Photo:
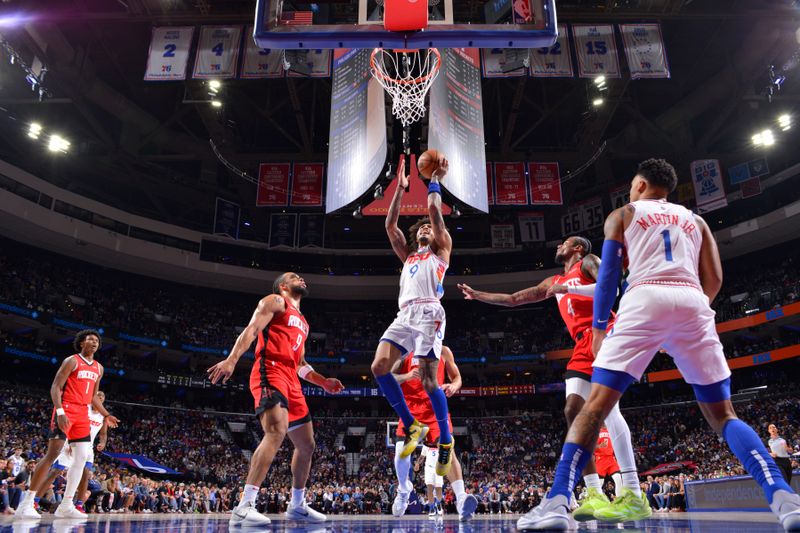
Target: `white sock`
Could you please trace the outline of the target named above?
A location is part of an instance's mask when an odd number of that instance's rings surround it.
[[[592,474],[588,474],[583,477],[585,483],[588,488],[597,489],[598,491],[602,491],[602,483],[597,473]]]
[[[457,500],[461,498],[465,494],[464,481],[462,480],[451,481],[451,487],[455,495]]]
[[[75,467],[68,470],[66,478],[66,482],[63,502],[67,501],[71,504],[74,497],[83,474],[83,468],[79,468]],[[70,444],[74,465],[84,465],[89,457],[91,450],[91,442],[77,442]]]
[[[622,476],[619,472],[612,474],[612,479],[614,480],[615,490],[615,496],[618,497],[620,496],[623,488]]]
[[[298,489],[293,487],[291,490],[291,505],[294,507],[301,506],[304,501],[306,489],[302,488]]]
[[[396,444],[394,461],[395,465],[395,469],[398,481],[398,492],[404,493],[410,493],[413,487],[409,479],[409,473],[411,466],[411,460],[410,456],[403,458],[400,457],[403,447],[403,442],[397,442]]]
[[[259,487],[255,485],[246,484],[244,488],[242,499],[239,505],[240,507],[249,504],[255,504],[256,498],[259,491]]]
[[[629,427],[619,409],[619,404],[617,403],[606,418],[605,422],[614,449],[614,453],[622,473],[622,485],[632,490],[637,495],[641,495],[634,453],[631,441],[631,435]]]

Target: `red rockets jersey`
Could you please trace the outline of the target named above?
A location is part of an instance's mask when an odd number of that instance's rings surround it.
[[[595,449],[595,457],[603,457],[614,458],[614,452],[611,440],[610,435],[607,429],[601,429]]]
[[[259,370],[261,366],[261,359],[283,363],[296,370],[302,354],[304,345],[309,333],[309,326],[304,317],[291,303],[288,299],[284,298],[286,308],[283,313],[275,315],[265,330],[258,334],[258,340],[255,352],[255,361],[251,375],[251,379],[259,380]]]
[[[570,335],[575,340],[578,333],[592,327],[593,313],[593,298],[569,293],[565,294],[555,294],[561,316],[566,325]],[[583,260],[576,262],[569,271],[562,275],[554,275],[553,283],[572,287],[593,284],[596,282],[585,275],[581,270]]]
[[[410,401],[420,402],[429,400],[428,396],[422,385],[421,379],[408,380],[401,384],[401,388],[406,399]],[[410,351],[403,359],[399,372],[402,373],[408,373],[419,367],[418,362]],[[445,364],[443,360],[440,360],[437,372],[437,381],[441,387],[445,381]]]
[[[70,404],[75,406],[80,405],[91,405],[95,389],[95,385],[100,378],[101,367],[99,363],[94,360],[90,363],[79,354],[71,356],[77,364],[76,368],[70,373],[66,381],[62,394],[62,403]]]

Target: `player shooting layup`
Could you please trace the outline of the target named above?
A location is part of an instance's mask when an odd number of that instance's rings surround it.
[[[404,190],[409,183],[405,170],[405,157],[402,156],[397,172],[398,186],[393,197],[385,223],[386,230],[394,252],[404,264],[400,280],[399,311],[397,317],[382,336],[371,369],[382,392],[408,429],[400,457],[407,458],[426,437],[429,427],[416,420],[410,411],[400,386],[392,373],[395,362],[412,350],[419,361],[419,371],[423,386],[430,400],[440,433],[436,473],[443,476],[448,474],[451,464],[453,441],[448,421],[447,398],[437,382],[437,375],[445,330],[445,313],[440,301],[444,291],[443,282],[451,254],[452,240],[442,217],[440,180],[447,174],[448,162],[443,156],[438,162],[438,167],[431,176],[428,198],[429,219],[421,219],[410,229],[411,248],[397,224]]]
[[[602,422],[630,384],[639,379],[659,348],[664,347],[673,357],[682,376],[693,387],[701,411],[713,429],[725,439],[732,451],[762,488],[773,512],[787,531],[800,531],[800,499],[783,479],[779,469],[752,428],[737,418],[730,399],[730,373],[715,326],[714,313],[710,305],[722,285],[722,266],[712,232],[703,220],[685,208],[667,201],[667,197],[677,186],[677,176],[673,167],[664,160],[651,159],[641,163],[631,183],[631,203],[612,212],[606,220],[602,264],[598,275],[593,308],[593,350],[596,354],[590,397],[570,427],[548,496],[541,504],[519,519],[517,529],[572,529],[575,525],[569,514],[569,502],[577,476],[591,456]],[[646,499],[623,486],[622,494],[610,505],[595,514],[598,519],[615,522],[644,519],[652,513]],[[622,256],[626,249],[629,260],[629,287],[622,298],[613,331],[605,335],[622,269]]]

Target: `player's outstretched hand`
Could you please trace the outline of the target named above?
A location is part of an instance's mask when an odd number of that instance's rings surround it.
[[[603,342],[606,336],[606,331],[601,329],[593,328],[592,331],[593,336],[592,341],[592,351],[594,356],[597,357]]]
[[[444,157],[440,156],[437,169],[432,172],[432,177],[438,180],[442,180],[446,175],[449,169],[449,164],[448,160]]]
[[[568,287],[565,285],[557,284],[553,284],[547,289],[546,294],[546,298],[550,298],[557,294],[566,294],[568,291]]]
[[[401,155],[398,166],[396,176],[398,180],[398,186],[403,189],[407,189],[409,185],[409,178],[405,171],[405,155]]]
[[[447,398],[449,398],[453,396],[457,391],[458,390],[454,387],[453,387],[452,383],[447,383],[443,385],[442,384],[441,388]]]
[[[65,415],[58,415],[57,418],[57,424],[59,428],[62,432],[66,433],[71,424],[71,423],[67,416]]]
[[[457,284],[457,289],[461,290],[466,300],[476,300],[476,294],[475,296],[476,291],[466,284]]]
[[[207,370],[210,381],[214,384],[218,383],[221,379],[223,384],[227,383],[235,369],[235,362],[227,358],[214,365]]]
[[[344,386],[341,381],[335,378],[328,378],[323,382],[322,386],[325,391],[330,394],[337,394],[344,390]]]
[[[107,424],[109,428],[117,428],[120,422],[118,418],[112,415],[108,415],[105,419]]]
[[[98,442],[98,444],[96,446],[96,450],[100,452],[101,452],[105,449],[106,445],[105,442]]]

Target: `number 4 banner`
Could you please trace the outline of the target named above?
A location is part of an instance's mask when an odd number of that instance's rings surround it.
[[[203,26],[201,30],[196,56],[193,78],[198,79],[224,79],[236,77],[242,30],[241,26],[228,27],[222,26]]]
[[[146,71],[144,78],[147,81],[164,81],[185,80],[189,54],[194,30],[194,27],[157,27],[152,30],[151,41]]]
[[[615,38],[613,25],[587,25],[577,24],[572,26],[573,39],[576,49],[576,53],[578,60],[580,76],[591,78],[602,75],[608,77],[619,78],[621,73]]]
[[[540,212],[528,212],[524,213],[520,213],[518,219],[519,223],[521,242],[544,242],[545,240],[544,214]]]

